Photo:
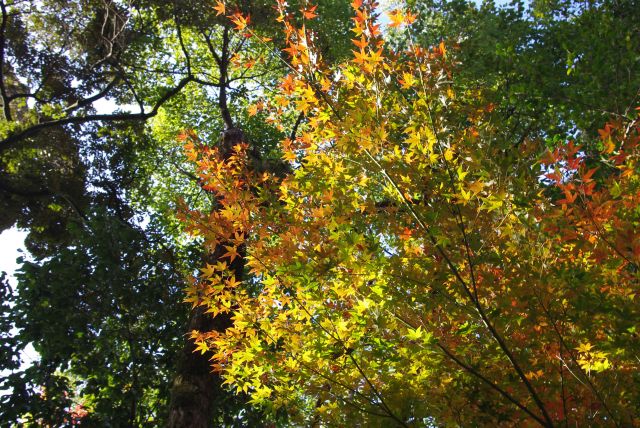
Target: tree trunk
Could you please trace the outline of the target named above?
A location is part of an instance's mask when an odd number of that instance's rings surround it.
[[[195,346],[192,340],[188,339],[180,356],[176,369],[177,373],[173,381],[168,422],[168,428],[208,428],[213,426],[213,420],[214,410],[213,403],[219,400],[221,395],[225,393],[222,389],[220,375],[212,372],[209,353],[194,352]],[[189,326],[189,331],[195,330],[202,331],[223,331],[231,325],[230,316],[226,314],[214,318],[204,313],[205,308],[197,307],[192,311]]]
[[[222,380],[219,374],[212,372],[210,360],[212,354],[208,352],[203,354],[195,351],[195,343],[188,338],[179,358],[172,387],[168,423],[168,428],[208,428],[214,426],[214,414],[221,409],[216,407],[222,405],[222,399],[230,393],[223,390],[222,385]],[[197,307],[191,311],[188,333],[194,330],[202,332],[218,331],[223,332],[232,325],[231,314],[227,313],[214,317],[205,313],[206,307]],[[232,147],[244,141],[244,134],[240,129],[231,128],[225,130],[221,136],[220,147],[223,157],[231,156]],[[239,256],[228,266],[233,270],[237,282],[242,280],[245,261],[245,251],[242,247],[239,252]],[[210,264],[216,264],[227,250],[223,246],[227,243],[221,243],[216,246],[214,252],[206,255],[204,262]]]

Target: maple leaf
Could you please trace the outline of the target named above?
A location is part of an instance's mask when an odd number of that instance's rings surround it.
[[[381,24],[369,24],[368,28],[369,30],[370,36],[371,38],[375,38],[381,35],[381,33],[380,28]],[[378,46],[382,43],[382,42],[383,41],[379,40]]]
[[[236,30],[241,31],[243,30],[249,25],[250,21],[250,16],[243,16],[241,13],[237,12],[230,17],[230,20],[234,23],[235,27]]]
[[[372,50],[370,54],[370,61],[374,63],[381,62],[383,61],[382,48],[378,49],[380,50],[374,51]]]
[[[354,62],[361,64],[365,63],[367,61],[368,57],[364,49],[359,50],[361,51],[351,50],[354,55]]]
[[[193,352],[200,352],[201,355],[205,354],[209,349],[209,348],[206,342],[204,341],[198,341],[197,343],[196,341],[196,346]]]
[[[403,23],[405,18],[403,12],[399,9],[395,9],[387,13],[388,16],[391,22],[387,25],[391,28],[400,27]]]
[[[188,296],[183,299],[183,302],[187,303],[191,303],[191,307],[192,309],[197,307],[201,302],[201,298],[196,294],[189,294],[189,290],[185,291],[187,295]]]
[[[309,7],[307,8],[302,10],[304,18],[307,19],[312,19],[318,16],[315,12],[316,8],[317,10],[317,5],[313,5],[315,6]]]
[[[409,228],[405,227],[400,235],[400,238],[404,241],[408,241],[412,236],[412,232]]]
[[[420,340],[425,332],[423,331],[421,326],[420,326],[416,329],[409,329],[408,328],[406,337],[410,340]]]
[[[232,276],[232,277],[226,280],[225,282],[228,288],[236,288],[242,283],[236,279],[235,276]]]
[[[223,15],[224,15],[226,11],[225,4],[219,0],[216,3],[215,7],[214,5],[214,10],[216,10],[216,16]]]
[[[449,147],[445,150],[444,157],[446,161],[450,161],[453,159],[454,153],[454,152],[451,147]]]
[[[202,273],[202,277],[207,278],[213,276],[215,270],[215,266],[210,264],[207,264],[205,268],[201,268],[200,270]]]
[[[362,52],[368,45],[368,40],[363,36],[361,36],[360,39],[351,39],[351,40]]]
[[[474,194],[476,194],[483,190],[484,186],[484,184],[482,181],[478,180],[479,181],[475,181],[469,184],[468,187]]]
[[[242,244],[245,240],[245,236],[244,233],[236,231],[235,230],[233,240],[237,246],[238,245]]]
[[[291,162],[295,161],[297,158],[296,154],[292,151],[285,151],[282,157],[285,160]]]
[[[419,15],[407,11],[405,14],[404,20],[405,24],[409,25],[413,24],[416,20],[418,16]]]
[[[593,347],[594,346],[587,342],[580,344],[579,346],[575,348],[578,352],[583,353],[588,353]]]
[[[445,56],[447,51],[443,41],[441,41],[438,47],[438,49],[441,55]]]
[[[237,247],[235,246],[229,246],[225,245],[224,248],[228,251],[221,256],[222,257],[229,258],[231,263],[238,257],[239,257],[239,253],[237,251]]]
[[[412,87],[416,82],[415,76],[413,74],[404,72],[403,75],[402,79],[398,79],[399,82],[404,89],[408,89]]]

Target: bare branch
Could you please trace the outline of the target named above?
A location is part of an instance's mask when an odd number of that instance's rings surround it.
[[[228,72],[228,68],[230,55],[229,50],[229,43],[230,39],[229,28],[225,26],[223,33],[222,53],[221,53],[219,65],[220,73],[220,78],[219,97],[218,101],[222,116],[226,129],[231,129],[235,127],[228,107],[227,96]]]
[[[155,116],[158,112],[161,106],[171,98],[177,94],[189,83],[194,81],[194,76],[186,76],[178,82],[176,86],[169,90],[158,100],[150,111],[146,112],[142,110],[138,113],[95,114],[91,115],[67,117],[65,118],[45,121],[29,127],[26,129],[9,136],[0,142],[0,153],[15,147],[23,140],[27,138],[35,135],[41,131],[49,128],[61,126],[69,124],[79,124],[98,121],[122,121],[145,120]]]
[[[4,77],[5,50],[6,44],[6,29],[8,18],[6,7],[4,1],[0,1],[0,9],[2,13],[2,20],[0,24],[0,94],[2,98],[3,106],[3,111],[5,120],[10,121],[12,120],[12,116],[10,106],[10,99],[8,95]]]
[[[70,113],[80,108],[87,106],[100,99],[106,96],[109,91],[120,81],[120,77],[116,76],[101,90],[97,93],[87,98],[78,101],[63,110],[66,113]]]

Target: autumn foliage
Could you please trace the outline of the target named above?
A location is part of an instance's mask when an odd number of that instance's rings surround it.
[[[314,48],[314,35],[304,24],[316,16],[313,5],[292,12],[282,0],[277,3],[286,43],[282,55],[290,70],[273,96],[266,96],[253,111],[272,121],[302,113],[304,118],[295,137],[281,141],[282,158],[292,167],[286,178],[254,168],[247,143],[237,144],[229,154],[204,143],[193,133],[184,134],[185,150],[198,169],[204,189],[216,195],[217,208],[208,212],[185,208],[182,217],[189,230],[211,248],[223,244],[227,251],[215,264],[206,264],[187,291],[187,302],[206,307],[211,316],[231,314],[234,326],[223,332],[192,332],[200,352],[211,352],[213,369],[220,371],[229,387],[250,394],[253,402],[270,411],[286,409],[292,422],[305,424],[316,420],[344,427],[357,422],[367,426],[416,425],[471,426],[497,424],[508,426],[640,426],[638,307],[640,248],[639,119],[608,123],[588,148],[567,141],[550,148],[535,138],[512,142],[493,117],[494,106],[484,100],[482,89],[456,90],[454,47],[415,45],[408,27],[416,18],[410,11],[391,10],[386,26],[407,32],[408,48],[396,51],[385,44],[375,2],[353,0],[353,58],[342,64],[328,67]],[[229,16],[256,43],[267,43],[252,33],[249,18],[219,2],[216,10]],[[247,273],[240,283],[228,265],[243,256]]]

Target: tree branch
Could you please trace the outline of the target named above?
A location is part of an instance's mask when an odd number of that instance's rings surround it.
[[[169,90],[161,97],[156,102],[152,109],[148,112],[142,110],[138,113],[95,114],[91,115],[70,117],[42,122],[11,135],[0,141],[0,153],[16,147],[21,141],[29,137],[33,136],[46,129],[71,124],[79,124],[96,121],[122,121],[145,120],[155,116],[164,103],[180,92],[188,83],[195,81],[194,77],[190,75],[180,80],[176,86]]]
[[[296,121],[291,131],[289,138],[291,141],[295,141],[296,137],[297,131],[303,120],[305,116],[303,112],[301,112],[298,116]]]
[[[545,422],[543,426],[551,427],[553,424],[544,404],[524,373],[522,369],[502,336],[497,330],[489,319],[484,309],[465,280],[447,253],[438,243],[430,228],[427,224],[407,200],[396,182],[372,155],[369,150],[364,149],[365,153],[392,186],[399,196],[400,201],[404,204],[422,230],[424,230],[435,249],[445,261],[447,265],[461,286],[463,290],[475,308],[482,321],[498,344],[500,348],[509,361],[523,383],[539,409],[542,413]]]
[[[228,70],[229,60],[229,28],[225,26],[223,33],[223,38],[222,51],[219,64],[220,74],[219,85],[220,83],[219,92],[219,97],[218,102],[221,113],[226,129],[231,129],[235,127],[228,107],[227,96]]]
[[[101,90],[97,93],[87,98],[80,100],[69,106],[63,110],[66,113],[70,113],[78,109],[86,106],[106,96],[109,91],[120,81],[120,77],[116,76]]]
[[[4,1],[0,1],[0,9],[2,13],[2,20],[0,24],[0,94],[2,98],[3,106],[3,111],[5,120],[10,121],[12,120],[12,116],[10,106],[10,99],[7,92],[4,77],[5,50],[6,40],[5,35],[8,17]]]

